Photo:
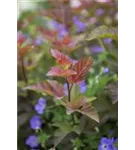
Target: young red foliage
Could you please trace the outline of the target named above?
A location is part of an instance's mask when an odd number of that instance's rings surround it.
[[[47,74],[47,76],[53,76],[66,77],[76,74],[76,72],[70,69],[68,69],[64,70],[63,68],[59,67],[51,67],[51,69]]]
[[[47,81],[43,81],[37,84],[32,85],[25,88],[26,89],[33,90],[49,94],[49,95],[54,96],[58,99],[60,99],[64,96],[64,92],[63,85],[57,82],[58,81],[50,80],[45,80]]]
[[[91,67],[93,62],[92,58],[88,57],[90,58],[84,58],[80,60],[72,66],[72,69],[78,73],[75,75],[71,75],[73,76],[68,77],[68,82],[71,83],[76,83],[83,80],[85,76],[88,72]]]
[[[64,54],[57,50],[53,49],[51,49],[51,55],[57,60],[57,64],[58,63],[64,67],[66,69],[70,67],[73,62],[68,56]]]

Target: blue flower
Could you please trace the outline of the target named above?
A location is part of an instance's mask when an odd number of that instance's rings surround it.
[[[99,53],[103,51],[103,48],[102,47],[98,45],[95,45],[91,47],[91,51],[95,53]]]
[[[74,23],[77,27],[77,32],[81,32],[84,31],[85,27],[86,27],[85,23],[81,22],[76,15],[75,17],[74,15],[73,20]]]
[[[38,46],[44,43],[44,39],[43,38],[38,36],[34,41],[34,43],[37,47]]]
[[[39,145],[38,137],[35,135],[31,135],[26,139],[26,143],[25,141],[26,145],[28,145],[32,148],[38,147]]]
[[[46,106],[46,100],[47,99],[41,98],[37,101],[39,102],[35,105],[35,111],[39,114],[43,114],[45,110]]]
[[[96,10],[96,14],[99,16],[102,16],[104,14],[104,10],[101,8],[100,8]]]
[[[34,116],[30,119],[30,125],[32,129],[40,129],[42,124],[42,120],[41,119],[39,116],[36,115]]]
[[[40,99],[39,97],[38,103],[42,105],[42,104],[46,104],[46,99],[41,97]]]
[[[54,29],[57,30],[58,30],[58,37],[61,38],[62,38],[68,35],[68,32],[66,28],[63,24],[61,24],[54,20],[52,20],[51,23]]]
[[[109,68],[104,68],[104,73],[108,73],[109,72]]]
[[[112,138],[113,139],[108,139],[104,137],[103,137],[100,142],[98,149],[99,150],[117,150],[117,149],[114,145],[114,139]]]
[[[112,41],[112,39],[110,38],[105,38],[104,41],[105,44],[110,44]]]
[[[86,83],[83,81],[80,83],[80,93],[84,93],[87,89]]]
[[[68,32],[66,28],[65,27],[61,27],[63,28],[59,29],[58,36],[60,38],[62,38],[68,35]]]
[[[67,96],[68,96],[68,95],[67,82],[66,84],[65,82],[63,87],[64,89],[64,95]]]

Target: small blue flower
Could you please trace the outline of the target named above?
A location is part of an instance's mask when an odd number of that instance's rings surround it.
[[[103,137],[100,142],[98,149],[99,150],[117,150],[117,149],[114,145],[114,139],[112,138],[113,139],[108,139],[104,137]]]
[[[87,89],[86,83],[83,81],[80,83],[80,93],[85,93]]]
[[[110,44],[112,41],[112,39],[110,38],[105,38],[104,41],[105,44]]]
[[[63,87],[64,89],[64,95],[67,96],[68,96],[68,95],[67,82],[66,84],[65,82]]]
[[[59,29],[58,37],[61,38],[62,38],[68,35],[68,31],[64,28],[60,30]]]
[[[45,110],[46,106],[46,100],[47,99],[41,98],[37,101],[39,102],[35,105],[35,111],[39,114],[43,114]]]
[[[52,20],[51,23],[54,29],[57,30],[58,30],[58,37],[61,38],[62,38],[68,35],[68,32],[66,28],[63,24],[61,24],[54,20]]]
[[[85,27],[86,27],[85,23],[81,22],[76,15],[75,17],[74,15],[73,20],[74,23],[77,27],[77,32],[81,32],[84,31]]]
[[[118,138],[116,138],[114,142],[118,143]]]
[[[38,46],[44,43],[44,39],[43,38],[38,36],[34,41],[34,43],[37,47]]]
[[[101,8],[100,8],[96,10],[96,14],[99,16],[102,16],[104,14],[104,10]]]
[[[32,129],[40,129],[42,124],[42,122],[41,118],[37,115],[33,116],[30,120],[30,125]]]
[[[104,73],[108,73],[109,72],[109,68],[104,68]]]
[[[103,51],[103,48],[102,47],[98,45],[95,45],[91,47],[91,51],[95,53],[99,53]]]
[[[39,97],[38,103],[42,105],[42,104],[46,105],[46,99],[41,97],[40,99]]]
[[[32,148],[38,147],[39,145],[38,137],[35,135],[31,135],[26,139],[26,143],[25,141],[26,145],[27,145],[31,147]]]

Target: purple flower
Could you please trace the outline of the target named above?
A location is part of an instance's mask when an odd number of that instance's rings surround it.
[[[38,102],[35,106],[35,110],[37,113],[38,114],[43,114],[45,110],[46,106],[46,99],[42,98],[41,97],[38,101]]]
[[[42,105],[42,104],[46,104],[46,99],[41,97],[40,99],[39,97],[38,103]]]
[[[101,46],[95,45],[91,47],[91,51],[95,53],[99,53],[103,51],[103,48]]]
[[[109,72],[109,68],[104,68],[104,73],[108,73]]]
[[[77,32],[81,32],[84,31],[84,30],[86,26],[84,23],[79,20],[77,16],[74,16],[73,19],[74,24],[77,26]]]
[[[28,145],[32,148],[40,146],[39,145],[38,137],[35,135],[31,135],[26,139],[26,143],[25,141],[26,145]]]
[[[67,96],[68,94],[67,83],[64,83],[64,87],[63,85],[64,91],[64,95]]]
[[[63,38],[63,37],[68,35],[68,32],[65,26],[61,24],[54,20],[52,20],[51,23],[54,29],[56,30],[57,28],[58,32],[58,36],[59,38]]]
[[[32,129],[40,129],[42,124],[42,122],[41,118],[37,115],[33,116],[30,120],[30,125]]]
[[[114,143],[114,139],[112,138],[113,139],[108,139],[104,137],[103,137],[100,142],[98,149],[99,150],[117,150],[117,148],[113,145]]]
[[[101,8],[100,8],[96,10],[96,14],[99,16],[102,16],[104,14],[104,10]]]
[[[117,137],[114,141],[114,143],[118,143],[119,141],[119,139]]]
[[[25,36],[21,31],[18,31],[17,34],[17,40],[20,40],[26,37]]]
[[[112,40],[111,38],[108,38],[104,39],[104,41],[105,44],[109,44],[113,41]]]
[[[86,84],[83,80],[80,84],[80,93],[82,93],[86,92],[87,88]]]
[[[58,33],[58,37],[61,38],[62,38],[68,35],[68,33],[67,29],[63,27],[63,28],[60,29]]]
[[[38,36],[34,41],[34,43],[37,47],[38,46],[44,43],[44,39],[42,37]]]

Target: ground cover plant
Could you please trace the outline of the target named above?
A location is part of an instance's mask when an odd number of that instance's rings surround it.
[[[17,42],[17,58],[18,80],[18,137],[18,150],[102,150],[117,150],[118,148],[118,92],[117,87],[118,89],[118,43],[117,26],[118,22],[117,13],[117,0],[50,0],[35,2],[28,2],[21,0],[18,4],[19,6]]]

